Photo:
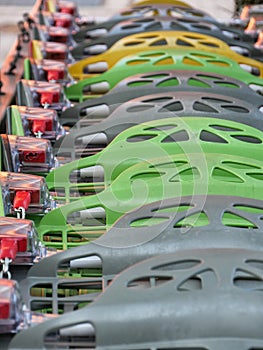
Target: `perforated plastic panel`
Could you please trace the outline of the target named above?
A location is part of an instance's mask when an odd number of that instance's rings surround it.
[[[117,42],[108,50],[102,54],[84,59],[69,66],[69,74],[76,79],[82,79],[92,77],[102,73],[113,67],[118,61],[126,56],[134,54],[135,55],[143,51],[158,50],[158,49],[163,50],[166,48],[175,49],[196,50],[223,55],[234,60],[240,65],[245,67],[261,77],[263,77],[263,64],[258,61],[242,56],[234,51],[224,42],[212,36],[192,32],[176,31],[165,31],[161,32],[140,33],[135,35],[127,36]]]
[[[132,1],[131,7],[140,6],[148,6],[149,4],[152,5],[162,4],[164,2],[161,0],[142,0],[136,1]],[[176,0],[166,0],[165,3],[170,5],[181,6],[188,8],[192,8],[192,6],[184,1]]]
[[[247,349],[261,349],[262,339],[261,325],[263,321],[262,304],[262,285],[263,279],[262,268],[263,264],[262,253],[249,250],[235,249],[194,249],[156,257],[135,265],[118,276],[105,292],[92,304],[86,308],[75,312],[63,315],[59,318],[44,323],[26,331],[15,337],[9,349],[44,349],[73,347],[75,344],[79,348],[89,348],[88,344],[96,349],[172,349],[207,349]]]
[[[104,280],[103,284],[104,288],[116,275],[126,268],[149,257],[171,253],[188,249],[233,248],[240,248],[258,250],[262,250],[262,226],[263,202],[246,198],[222,196],[195,196],[191,197],[173,198],[148,204],[122,216],[108,232],[100,238],[89,244],[73,248],[52,256],[40,262],[30,269],[28,276],[21,284],[21,290],[25,301],[30,310],[46,304],[52,306],[53,313],[57,313],[59,309],[65,312],[76,309],[78,305],[84,302],[86,292],[86,302],[90,302],[94,296],[94,286],[99,285],[99,274],[96,279],[94,274],[100,269],[100,277]],[[71,295],[58,295],[57,290],[64,283],[71,291]],[[38,296],[34,289],[47,286],[53,291],[52,295],[43,291]],[[82,292],[77,298],[76,291],[78,287]],[[83,291],[86,285],[88,290]]]
[[[91,107],[90,114],[87,107],[87,116],[82,118],[75,127],[71,129],[70,133],[56,143],[54,147],[55,153],[65,156],[71,160],[81,157],[78,148],[86,149],[86,155],[95,154],[105,147],[121,132],[135,125],[154,120],[168,118],[201,117],[205,117],[235,121],[246,124],[263,131],[262,122],[263,117],[262,108],[263,101],[259,96],[247,95],[244,99],[228,96],[219,94],[211,93],[212,89],[208,88],[206,91],[198,92],[198,88],[191,91],[191,88],[181,92],[175,86],[175,91],[143,96],[122,104],[104,121],[91,126],[91,122],[92,118],[96,113]],[[231,89],[228,91],[237,93],[243,89]],[[147,82],[144,82],[145,90],[147,89]],[[171,77],[168,83],[174,83]],[[247,102],[247,96],[249,96],[249,102]],[[78,145],[81,139],[82,145]],[[222,92],[227,91],[222,88]]]
[[[102,96],[95,99],[90,99],[78,104],[71,108],[66,109],[61,115],[60,120],[64,125],[73,125],[81,118],[85,118],[86,122],[92,124],[108,117],[119,105],[132,99],[152,94],[166,92],[181,92],[186,91],[207,93],[212,88],[214,93],[225,95],[248,101],[253,105],[258,106],[262,106],[262,98],[244,83],[239,80],[225,76],[212,73],[195,70],[163,70],[156,72],[149,72],[142,74],[134,75],[121,81],[109,92]]]
[[[92,190],[99,191],[105,187],[109,186],[121,173],[131,166],[145,160],[151,159],[154,156],[159,158],[184,153],[186,154],[195,152],[208,153],[228,154],[256,159],[261,161],[263,152],[263,133],[256,129],[249,127],[244,124],[234,122],[221,119],[188,117],[182,118],[178,117],[159,120],[137,125],[122,132],[101,152],[95,155],[88,157],[84,157],[90,154],[90,149],[86,149],[86,144],[82,145],[81,140],[74,145],[75,152],[85,158],[64,165],[54,170],[47,175],[46,179],[49,189],[56,192],[61,190],[65,192],[65,197],[69,200],[71,188],[78,188],[79,192],[85,195]],[[162,110],[161,105],[158,110]],[[171,105],[174,103],[172,99]]]
[[[65,88],[65,93],[70,100],[81,102],[84,99],[89,97],[93,94],[104,94],[122,80],[130,76],[134,75],[135,69],[137,73],[155,72],[162,70],[196,70],[225,75],[229,77],[236,78],[251,86],[256,86],[256,90],[262,90],[263,83],[261,79],[245,71],[234,61],[224,56],[204,52],[195,50],[178,50],[168,49],[164,51],[152,51],[142,52],[137,55],[127,56],[121,60],[112,68],[98,77],[82,80],[75,84]]]
[[[213,23],[218,21],[203,11],[180,5],[171,4],[163,3],[159,3],[161,4],[137,5],[123,10],[106,21],[99,24],[89,24],[85,26],[81,26],[81,29],[77,33],[73,34],[74,40],[77,42],[81,42],[90,36],[90,30],[96,37],[96,31],[103,29],[107,31],[111,29],[115,25],[120,22],[125,20],[129,20],[135,18],[139,18],[146,17],[150,15],[155,16],[169,16],[182,17],[201,20],[207,22],[211,22]]]
[[[163,3],[158,4],[137,5],[123,10],[106,21],[102,23],[98,24],[82,26],[80,31],[74,35],[74,40],[77,42],[81,42],[90,36],[89,32],[99,30],[102,28],[107,31],[111,29],[112,27],[118,23],[126,20],[130,20],[134,18],[141,18],[151,16],[159,16],[182,17],[197,20],[195,19],[201,20],[205,22],[210,22],[214,23],[218,21],[210,16],[210,15],[203,11],[196,9],[180,5],[171,4]]]
[[[106,227],[109,228],[123,214],[133,209],[158,200],[191,195],[223,195],[240,196],[257,199],[262,199],[263,162],[246,158],[222,154],[208,154],[196,153],[194,154],[184,154],[158,159],[153,159],[140,163],[129,168],[116,178],[108,188],[97,195],[82,198],[53,210],[44,216],[38,228],[39,235],[46,245],[56,246],[63,249],[85,243],[96,238],[105,232]]]
[[[77,60],[81,59],[85,57],[105,51],[121,39],[126,36],[139,33],[147,32],[172,30],[173,31],[181,31],[196,32],[213,36],[227,43],[229,46],[243,54],[260,60],[262,58],[261,51],[254,47],[247,35],[242,34],[242,32],[225,25],[216,22],[212,23],[207,22],[190,18],[180,18],[180,14],[177,18],[170,16],[165,17],[163,16],[137,18],[124,21],[118,23],[111,28],[106,35],[92,40],[89,42],[85,40],[81,41],[71,52],[72,56]],[[100,52],[95,48],[100,46],[101,48]],[[245,42],[244,39],[249,41],[251,42]]]

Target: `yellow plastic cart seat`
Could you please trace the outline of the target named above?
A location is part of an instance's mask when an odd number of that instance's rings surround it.
[[[243,56],[234,51],[223,41],[212,36],[193,32],[179,31],[169,31],[157,32],[158,31],[131,35],[124,38],[115,43],[110,49],[103,53],[95,56],[84,59],[69,66],[69,74],[75,79],[83,79],[92,77],[102,73],[113,67],[119,60],[126,56],[138,53],[142,51],[164,49],[165,47],[170,48],[187,50],[187,49],[211,52],[211,53],[223,55],[236,61],[243,68],[251,72],[256,72],[256,75],[263,77],[263,63],[259,61]]]
[[[175,6],[179,6],[191,8],[193,7],[183,1],[175,0],[164,0],[166,1],[160,0],[140,0],[138,1],[134,1],[132,5],[133,6],[139,6],[155,4],[170,4]]]

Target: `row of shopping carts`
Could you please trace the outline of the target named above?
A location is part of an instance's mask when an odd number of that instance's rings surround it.
[[[12,350],[68,349],[183,350],[263,350],[261,324],[263,320],[263,220],[263,64],[262,5],[246,6],[240,16],[227,23],[219,22],[208,14],[179,0],[146,0],[136,1],[109,19],[102,21],[90,20],[81,15],[75,3],[62,0],[43,0],[36,3],[37,10],[34,14],[25,14],[19,25],[18,43],[6,74],[14,77],[18,63],[23,65],[23,74],[16,82],[15,93],[0,123],[1,170],[0,229],[0,348]]]

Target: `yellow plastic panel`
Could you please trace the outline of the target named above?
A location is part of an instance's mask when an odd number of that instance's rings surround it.
[[[31,54],[30,56],[35,59],[38,60],[39,60],[43,59],[43,55],[41,49],[41,41],[36,40],[32,40],[31,43]]]
[[[47,11],[48,11],[52,13],[56,12],[56,4],[54,0],[47,0],[46,3]]]
[[[167,4],[170,5],[170,4],[175,6],[179,6],[191,8],[193,7],[183,1],[175,0],[163,0],[165,1],[159,0],[142,0],[140,1],[134,1],[132,5],[133,6],[138,6],[149,5],[153,4],[153,5],[157,4],[161,4],[163,5]]]
[[[263,63],[261,62],[241,55],[232,50],[225,42],[212,36],[193,32],[181,31],[165,31],[161,32],[150,32],[131,35],[124,38],[115,43],[110,49],[103,53],[92,57],[89,57],[69,66],[69,73],[76,80],[93,77],[111,68],[120,60],[126,56],[136,54],[143,51],[155,50],[167,48],[197,50],[205,52],[223,55],[236,61],[238,64],[247,66],[247,68],[251,67],[251,70],[257,69],[261,78],[263,77]],[[103,71],[96,71],[95,67],[99,67],[102,63]]]

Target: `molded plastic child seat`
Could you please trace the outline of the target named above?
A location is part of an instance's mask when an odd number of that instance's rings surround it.
[[[130,76],[134,75],[134,70],[138,73],[154,72],[162,70],[196,70],[219,74],[234,78],[237,78],[256,90],[262,91],[263,83],[263,79],[257,77],[242,69],[237,62],[224,56],[195,50],[179,50],[167,49],[164,51],[154,51],[142,52],[138,55],[128,56],[119,61],[114,67],[97,77],[88,79],[84,79],[73,85],[64,89],[66,95],[70,100],[77,101],[82,101],[86,98],[92,97],[92,95],[100,95],[107,92],[122,80]]]
[[[197,91],[206,93],[212,88],[214,93],[225,95],[251,102],[252,105],[258,106],[262,106],[262,98],[244,83],[239,80],[213,73],[204,72],[196,70],[163,70],[156,72],[149,72],[142,74],[134,75],[119,82],[111,91],[100,97],[95,99],[90,99],[78,104],[63,111],[60,117],[61,124],[72,126],[81,118],[92,124],[106,118],[121,104],[130,100],[147,95],[164,92],[187,91],[195,92]]]
[[[120,40],[116,43],[107,51],[105,53],[84,59],[69,66],[69,72],[72,77],[76,79],[85,79],[102,73],[113,67],[119,60],[129,55],[136,55],[142,51],[155,50],[168,48],[173,49],[196,50],[223,55],[234,60],[242,67],[252,73],[255,72],[256,75],[263,77],[263,63],[243,56],[234,51],[224,42],[211,36],[192,32],[162,31],[164,32],[156,32],[142,33],[128,36]]]
[[[24,215],[27,215],[27,218],[37,219],[39,215],[47,213],[54,205],[53,201],[49,193],[45,180],[42,176],[27,174],[9,172],[5,172],[1,171],[0,174],[0,183],[2,187],[7,187],[10,193],[10,197],[12,205],[11,208],[11,214],[16,216],[19,218],[23,218]]]
[[[0,134],[1,154],[1,164],[0,166],[2,171],[18,172],[42,175],[46,175],[50,170],[58,165],[54,156],[52,148],[49,140],[39,138],[31,137],[26,137],[14,135]]]
[[[55,60],[39,59],[26,58],[24,61],[24,79],[31,80],[44,81],[60,83],[60,84],[65,85],[73,82],[72,77],[68,73],[68,69],[66,64]]]
[[[114,277],[126,268],[153,256],[167,254],[189,249],[234,248],[240,248],[258,250],[262,250],[262,224],[263,202],[241,197],[215,196],[191,196],[193,197],[173,198],[148,204],[122,216],[106,234],[89,244],[69,249],[45,259],[32,267],[28,273],[27,278],[20,283],[21,290],[26,304],[32,311],[42,311],[43,305],[51,309],[52,314],[72,311],[83,306],[85,293],[87,304],[98,294],[93,294],[95,282],[99,283],[100,276],[100,288],[104,289]],[[60,294],[53,293],[52,297],[47,293],[47,289],[43,290],[43,285],[50,290],[55,290],[60,286]],[[54,247],[61,248],[62,243],[54,243]],[[71,290],[71,295],[66,295],[66,290]],[[64,285],[65,295],[61,294]],[[86,284],[87,290],[83,291]]]
[[[92,114],[92,109],[87,109],[88,116],[80,120],[75,127],[71,129],[69,134],[59,140],[54,146],[54,153],[58,155],[60,160],[61,164],[80,157],[95,154],[104,148],[121,132],[135,125],[154,120],[168,118],[189,117],[205,117],[235,121],[252,126],[263,131],[262,120],[263,115],[262,110],[262,106],[263,102],[259,95],[246,95],[242,100],[228,96],[219,94],[211,93],[212,89],[208,88],[198,88],[194,87],[181,92],[175,88],[175,92],[169,92],[150,95],[135,99],[122,104],[104,121],[96,125],[85,127],[86,122],[89,126]],[[243,89],[224,89],[223,87],[222,92],[229,90],[231,96],[232,90],[238,94]],[[147,89],[147,82],[144,87]],[[205,90],[199,93],[198,90]]]
[[[9,266],[10,277],[16,280],[20,280],[26,277],[26,274],[34,262],[36,258],[40,258],[41,254],[38,236],[34,224],[31,220],[20,219],[8,217],[0,217],[0,238],[1,266],[6,258],[12,259]],[[3,278],[7,278],[6,273],[0,272]]]
[[[77,5],[72,1],[61,1],[55,2],[52,0],[47,0],[44,4],[44,9],[52,13],[57,11],[60,13],[69,14],[73,16],[74,17],[78,17],[79,15],[79,13]]]
[[[60,123],[56,110],[33,107],[13,105],[7,108],[5,124],[3,127],[7,134],[11,134],[21,136],[34,136],[39,138],[40,134],[42,139],[47,139],[54,143],[56,139],[58,139],[65,134],[65,131]]]
[[[37,40],[47,42],[55,42],[65,44],[70,48],[77,44],[76,43],[72,36],[72,34],[68,28],[64,28],[60,26],[56,26],[48,25],[48,26],[36,24],[32,29],[31,34],[31,39],[33,40]]]
[[[261,161],[263,150],[263,133],[256,129],[250,127],[243,124],[221,119],[205,118],[195,118],[187,116],[183,118],[171,118],[153,121],[132,127],[121,133],[101,152],[93,156],[71,162],[56,169],[47,175],[46,181],[50,191],[55,191],[59,196],[59,192],[66,193],[57,199],[67,202],[70,200],[75,200],[76,193],[81,196],[86,196],[98,192],[109,186],[120,174],[133,165],[145,160],[149,160],[153,157],[158,158],[184,153],[184,154],[199,153],[209,153],[228,154],[250,158]],[[85,149],[81,156],[85,157]]]
[[[213,153],[208,154],[196,153],[189,153],[149,160],[130,167],[117,177],[108,188],[97,195],[82,198],[53,210],[45,215],[40,222],[38,230],[41,239],[48,247],[50,239],[55,241],[56,237],[61,241],[61,237],[66,241],[72,241],[71,246],[87,243],[102,234],[124,214],[133,209],[158,200],[199,194],[204,195],[224,195],[239,196],[257,199],[262,199],[263,162],[242,157]]]
[[[69,29],[61,27],[53,26],[36,25],[33,29],[31,38],[34,40],[47,41],[62,43],[66,44],[70,46],[70,45],[74,44],[71,34],[69,30]]]
[[[42,107],[45,109],[49,108],[54,110],[60,113],[67,108],[70,107],[70,103],[66,97],[64,93],[63,88],[60,84],[40,81],[21,79],[17,84],[17,92],[16,96],[17,100],[17,104],[21,106],[36,107]]]
[[[194,249],[155,257],[137,264],[121,273],[95,302],[85,308],[45,322],[15,336],[9,348],[10,350],[63,348],[70,347],[86,348],[91,347],[103,350],[124,349],[188,349],[217,350],[245,350],[262,348],[262,332],[261,325],[263,321],[262,304],[262,252],[245,249]]]
[[[89,40],[84,40],[71,50],[71,54],[75,60],[79,60],[85,57],[99,54],[107,50],[118,41],[129,35],[157,31],[184,31],[201,33],[212,36],[225,42],[233,49],[243,55],[252,57],[259,60],[262,60],[262,51],[254,47],[254,43],[249,35],[225,25],[218,23],[201,22],[199,18],[199,20],[178,17],[178,18],[168,16],[170,17],[152,17],[138,18],[118,23],[109,31],[107,35],[88,41]],[[248,38],[249,42],[244,42]]]
[[[1,345],[3,349],[7,348],[2,346],[5,345],[5,339],[8,333],[16,333],[18,328],[24,322],[24,317],[22,308],[23,306],[21,294],[18,287],[17,281],[0,278],[0,296],[1,300],[0,309],[0,322],[1,328],[0,326]]]
[[[37,21],[40,25],[60,27],[68,29],[70,33],[78,30],[79,26],[76,24],[75,19],[73,15],[69,13],[55,12],[43,11],[39,11],[37,15],[38,15]]]
[[[67,45],[68,44],[53,42],[49,42],[37,40],[32,40],[31,43],[31,50],[29,54],[29,57],[34,59],[41,60],[45,59],[50,60],[56,60],[60,62],[69,64],[73,62],[74,62],[74,60],[71,54]]]
[[[108,31],[115,25],[120,22],[128,20],[135,18],[141,18],[151,16],[160,16],[181,17],[191,19],[197,19],[202,21],[207,22],[217,23],[218,21],[203,11],[193,8],[163,3],[161,4],[136,6],[128,8],[125,8],[118,13],[114,15],[109,19],[101,23],[96,24],[92,24],[82,25],[79,31],[73,34],[73,37],[76,42],[81,42],[88,38],[95,38],[100,37],[107,34]]]

